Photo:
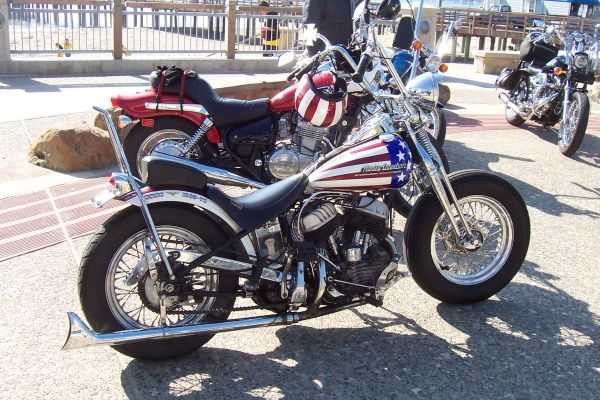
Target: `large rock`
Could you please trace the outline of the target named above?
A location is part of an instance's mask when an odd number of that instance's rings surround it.
[[[28,153],[28,158],[30,162],[38,166],[62,172],[71,172],[102,168],[114,164],[116,161],[111,143],[107,132],[103,130],[85,123],[81,123],[75,126],[59,128],[51,128],[38,138],[31,146]]]
[[[272,82],[263,82],[241,85],[227,87],[215,88],[215,90],[221,97],[228,98],[233,98],[247,100],[269,97],[273,96],[282,90],[291,85],[291,83],[284,81],[276,81]]]
[[[117,129],[121,142],[123,140],[135,125],[136,124],[132,124],[124,128],[118,128],[118,116],[121,115],[121,111],[119,108],[111,107],[106,110],[110,113],[113,124],[117,127]],[[97,113],[94,119],[93,125],[98,128],[105,130],[109,130],[105,123],[104,117],[101,113]]]

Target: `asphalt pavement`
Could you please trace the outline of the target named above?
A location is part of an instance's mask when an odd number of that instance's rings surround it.
[[[362,398],[427,399],[598,399],[600,391],[600,282],[598,257],[600,226],[600,133],[589,131],[576,158],[566,158],[559,153],[553,136],[538,128],[455,132],[448,134],[445,149],[452,170],[475,168],[494,171],[511,181],[525,198],[531,218],[531,243],[526,260],[515,280],[495,297],[472,306],[447,306],[428,296],[408,277],[387,293],[383,308],[368,306],[282,328],[267,328],[216,335],[204,348],[180,359],[166,362],[147,362],[131,359],[105,347],[65,352],[59,351],[67,332],[66,310],[80,312],[77,294],[77,265],[89,237],[80,238],[0,263],[0,271],[4,272],[4,299],[0,304],[0,398],[104,399],[191,398],[216,399],[227,398],[310,399],[315,398],[358,399]],[[449,111],[464,115],[502,110],[488,84],[491,78],[457,74],[448,78],[456,96]],[[22,149],[6,139],[7,126],[3,123],[0,149],[8,154]],[[396,238],[401,241],[404,219],[398,218],[394,224]],[[28,119],[7,123],[36,130]],[[2,186],[14,186],[28,178],[4,182]],[[10,174],[10,166],[2,166],[3,175]],[[471,90],[467,81],[479,82]]]

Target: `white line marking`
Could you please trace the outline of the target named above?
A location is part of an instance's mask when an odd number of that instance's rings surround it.
[[[63,221],[59,211],[56,205],[53,197],[49,189],[45,189],[49,198],[57,219],[58,219],[59,225],[62,232],[73,257],[73,260],[76,267],[78,266],[81,258],[77,250],[76,250],[73,242],[67,231],[66,226]]]

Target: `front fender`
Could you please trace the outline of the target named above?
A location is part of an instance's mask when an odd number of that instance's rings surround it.
[[[176,189],[154,190],[150,188],[143,188],[143,194],[144,198],[148,205],[155,204],[180,203],[190,205],[206,213],[214,220],[218,219],[225,223],[232,232],[236,233],[243,230],[226,212],[213,201],[203,195],[181,189]],[[255,247],[247,234],[240,240],[248,256],[252,257],[256,257]],[[141,206],[140,200],[134,192],[124,196],[121,200],[126,203],[139,207]]]

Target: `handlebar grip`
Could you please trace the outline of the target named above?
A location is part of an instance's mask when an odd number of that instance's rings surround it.
[[[361,83],[363,80],[363,76],[368,66],[371,61],[371,56],[365,53],[364,52],[360,59],[356,72],[352,75],[352,81],[356,82],[357,83]]]
[[[303,67],[297,70],[294,70],[288,77],[288,81],[292,78],[299,78],[301,77],[310,71],[313,67],[315,60],[313,60]]]

